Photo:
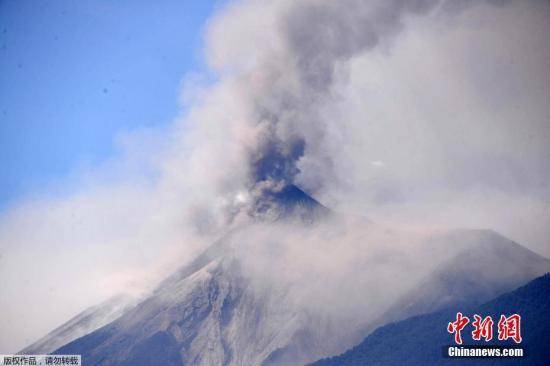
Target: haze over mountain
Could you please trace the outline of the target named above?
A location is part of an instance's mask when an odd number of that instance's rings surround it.
[[[454,306],[438,312],[411,318],[378,328],[358,345],[341,355],[312,363],[311,366],[391,365],[428,365],[432,364],[445,365],[536,365],[545,366],[550,362],[548,347],[550,315],[550,274],[546,274],[513,291],[481,305],[473,306]],[[446,330],[445,324],[455,318],[458,310],[467,316],[471,314],[480,314],[497,319],[503,314],[520,314],[522,318],[522,346],[525,351],[525,358],[446,359],[442,357],[443,346],[453,345],[452,336]],[[471,330],[462,332],[463,345],[481,344],[471,339]],[[514,345],[513,340],[499,341],[496,336],[492,341],[482,344],[495,345]]]
[[[57,354],[82,354],[85,363],[96,365],[150,365],[160,361],[168,365],[302,365],[322,357],[339,353],[360,341],[374,324],[387,321],[388,313],[397,306],[399,316],[404,317],[457,304],[475,304],[550,270],[550,261],[490,231],[463,230],[434,234],[419,238],[388,232],[365,220],[350,224],[330,212],[296,187],[289,187],[270,197],[271,216],[263,214],[248,227],[240,227],[223,237],[200,256],[164,280],[149,297],[109,324],[58,349]],[[246,254],[253,248],[254,263],[262,262],[263,250],[271,253],[263,260],[277,261],[276,252],[281,250],[273,240],[285,240],[274,227],[280,225],[285,231],[300,230],[301,241],[294,235],[287,244],[293,246],[308,245],[308,240],[334,230],[331,225],[342,225],[346,235],[338,235],[333,250],[341,250],[348,234],[353,231],[368,241],[368,256],[342,262],[353,267],[351,271],[344,271],[340,268],[315,268],[317,261],[326,262],[322,254],[309,266],[298,265],[309,276],[290,280],[283,274],[271,273],[284,269],[272,263],[256,272]],[[252,232],[255,241],[260,230],[271,239],[264,242],[247,243],[246,239]],[[388,273],[393,273],[402,286],[392,285],[393,294],[388,294]],[[299,269],[287,258],[280,258],[288,273]],[[336,276],[338,291],[325,278]],[[407,306],[398,305],[411,299],[410,293],[418,294]],[[350,244],[360,246],[362,242],[354,237]],[[358,306],[355,295],[364,299]],[[441,285],[427,287],[425,283],[437,283]],[[423,258],[429,258],[434,263],[425,263]],[[397,246],[397,240],[405,240]]]
[[[62,325],[35,342],[21,350],[19,354],[48,354],[67,343],[91,332],[111,322],[119,317],[137,303],[137,299],[127,295],[118,295],[85,310]]]
[[[451,306],[456,308],[461,305],[470,306],[479,305],[505,292],[513,289],[548,271],[550,260],[539,255],[490,230],[455,230],[429,239],[427,247],[438,248],[450,247],[459,248],[453,257],[444,261],[423,279],[415,289],[407,293],[395,304],[388,311],[384,318],[384,323],[398,320],[415,315],[427,313]]]

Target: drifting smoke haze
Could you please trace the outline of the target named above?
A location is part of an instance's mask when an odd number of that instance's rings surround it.
[[[414,244],[437,228],[459,227],[492,228],[548,257],[550,177],[550,90],[549,3],[544,1],[342,1],[245,1],[231,2],[215,14],[205,29],[205,52],[216,82],[200,84],[190,78],[183,92],[189,111],[165,131],[143,131],[125,139],[123,156],[94,172],[87,172],[70,195],[29,199],[4,213],[0,222],[0,320],[5,327],[0,337],[2,351],[16,351],[86,307],[121,291],[144,293],[159,280],[226,232],[245,227],[232,237],[232,251],[243,261],[245,272],[260,286],[279,282],[298,307],[318,306],[317,311],[350,315],[365,311],[377,315],[427,271],[424,259],[415,254]],[[289,223],[245,225],[277,209],[272,196],[292,183],[302,188],[332,210],[357,215],[328,219],[318,226],[308,227]],[[373,228],[364,216],[395,229]],[[24,271],[18,269],[20,263],[34,263]],[[367,268],[359,278],[357,268]],[[49,302],[32,300],[48,296]]]

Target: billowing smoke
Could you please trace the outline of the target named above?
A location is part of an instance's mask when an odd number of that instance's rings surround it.
[[[404,17],[426,13],[443,2],[436,0],[406,1],[401,0],[385,1],[369,1],[347,0],[339,2],[310,1],[282,3],[276,26],[281,38],[282,47],[259,55],[258,65],[250,72],[265,78],[265,82],[254,90],[255,94],[252,102],[253,120],[260,130],[255,146],[250,150],[251,174],[253,185],[274,186],[293,184],[300,170],[298,164],[307,149],[314,150],[324,143],[326,123],[339,124],[334,120],[328,120],[319,113],[320,106],[334,101],[333,88],[338,66],[345,68],[347,61],[354,56],[368,51],[398,33],[403,26]],[[325,157],[325,169],[332,164],[330,157]]]
[[[272,10],[275,15],[272,31],[276,32],[276,39],[266,40],[277,45],[260,49],[255,56],[251,66],[237,73],[251,93],[248,99],[250,115],[244,122],[250,124],[244,128],[254,128],[255,140],[245,153],[249,166],[250,181],[248,186],[254,205],[260,206],[263,194],[295,183],[301,171],[300,166],[301,159],[306,155],[323,174],[316,176],[316,182],[307,187],[312,194],[323,187],[324,180],[334,177],[334,157],[322,152],[333,136],[327,136],[327,130],[345,128],[342,122],[322,114],[322,106],[333,105],[338,99],[334,89],[337,80],[345,79],[349,60],[358,55],[364,54],[378,46],[388,45],[391,41],[404,27],[409,18],[434,12],[446,15],[451,14],[455,15],[470,5],[468,1],[423,0],[413,1],[402,0],[380,1],[348,0],[333,2],[308,0],[299,2],[278,1]],[[234,6],[256,9],[261,2],[244,2]],[[224,21],[217,25],[221,29],[212,31],[223,40]],[[229,9],[229,17],[235,16]]]

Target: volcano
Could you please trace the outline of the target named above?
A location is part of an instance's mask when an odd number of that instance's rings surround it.
[[[443,261],[409,292],[402,293],[399,299],[380,318],[358,318],[351,324],[295,306],[293,295],[284,284],[275,283],[259,288],[255,286],[252,279],[244,274],[240,258],[233,253],[230,245],[234,232],[229,233],[213,244],[201,254],[160,283],[150,295],[134,306],[125,309],[119,317],[95,330],[84,329],[79,336],[55,350],[56,354],[81,354],[85,365],[175,365],[301,365],[342,352],[356,344],[368,334],[375,324],[424,312],[437,310],[462,301],[470,303],[476,296],[481,302],[507,291],[550,270],[550,261],[495,233],[481,230],[459,230],[432,237],[417,249],[430,255],[436,251],[448,253]],[[299,188],[291,185],[277,191],[268,193],[256,207],[260,214],[256,220],[293,220],[306,227],[320,224],[331,217],[338,216]],[[62,326],[66,333],[77,334],[77,322],[72,321]],[[384,289],[385,283],[379,283],[379,288]]]

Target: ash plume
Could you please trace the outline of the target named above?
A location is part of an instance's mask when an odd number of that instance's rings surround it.
[[[252,197],[253,206],[265,206],[264,194],[279,191],[289,185],[294,185],[302,172],[301,161],[307,154],[315,163],[316,169],[322,171],[314,183],[305,188],[312,193],[322,188],[325,179],[335,176],[333,156],[321,153],[327,143],[327,130],[344,128],[338,120],[328,118],[321,113],[323,106],[337,103],[338,96],[334,89],[337,79],[346,79],[348,61],[356,56],[366,53],[380,45],[386,45],[403,29],[408,18],[421,16],[432,12],[455,13],[475,4],[464,1],[426,0],[397,0],[383,1],[347,0],[334,2],[313,0],[299,2],[277,2],[274,11],[278,46],[261,51],[252,67],[244,73],[245,87],[251,89],[249,127],[255,130],[256,141],[246,151],[249,173],[248,190]],[[255,2],[244,2],[249,6],[254,7]]]

